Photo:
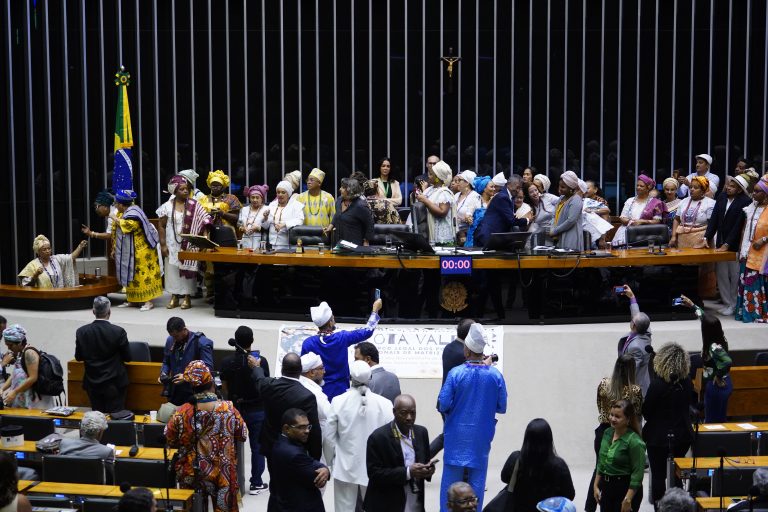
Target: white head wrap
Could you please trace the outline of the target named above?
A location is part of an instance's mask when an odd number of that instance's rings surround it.
[[[712,156],[711,156],[708,154],[700,154],[695,156],[696,159],[701,159],[705,160],[710,166],[712,163]]]
[[[437,177],[442,181],[443,185],[447,185],[452,181],[453,175],[451,167],[445,162],[441,160],[432,166],[432,170]]]
[[[319,355],[313,352],[310,352],[301,356],[302,369],[302,373],[306,373],[319,367],[323,365],[322,360]]]
[[[579,179],[577,175],[572,171],[566,171],[561,175],[560,179],[564,182],[566,186],[573,190],[577,189],[579,186]]]
[[[296,170],[289,173],[284,176],[283,180],[289,182],[293,188],[292,192],[299,189],[300,187],[302,176],[300,170]]]
[[[586,193],[588,189],[587,183],[583,180],[579,179],[578,182],[578,187],[581,192],[582,193]]]
[[[188,169],[179,171],[179,175],[183,176],[190,184],[194,188],[196,184],[196,181],[199,176],[193,169]]]
[[[478,323],[473,323],[470,327],[468,335],[464,341],[467,348],[474,353],[480,354],[483,353],[484,348],[487,343],[487,337],[484,329],[482,325]]]
[[[323,301],[318,306],[310,308],[311,317],[313,322],[317,327],[321,327],[328,323],[333,315],[332,311],[330,307],[327,302]]]
[[[548,192],[551,187],[551,181],[546,175],[542,174],[538,174],[534,176],[533,180],[534,182],[538,181],[542,184],[545,193]]]
[[[476,173],[470,170],[466,170],[458,174],[459,177],[468,183],[469,183],[470,187],[474,188],[474,180],[477,176]]]
[[[361,385],[366,385],[369,383],[371,376],[371,370],[369,365],[365,362],[360,360],[355,360],[350,366],[350,374],[352,381]]]
[[[503,172],[500,172],[494,176],[491,181],[496,185],[500,187],[506,185],[507,180]]]
[[[293,194],[294,190],[294,189],[291,183],[285,180],[283,180],[278,183],[276,187],[276,190],[282,190],[286,192],[287,192],[289,199],[292,194]]]

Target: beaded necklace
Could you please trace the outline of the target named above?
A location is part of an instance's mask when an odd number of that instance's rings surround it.
[[[694,200],[691,198],[686,207],[681,217],[684,225],[693,224],[697,216],[697,214],[703,200],[697,200],[697,203],[693,212],[689,213],[689,210]]]
[[[53,259],[49,260],[49,264],[51,268],[53,273],[51,274],[43,263],[38,256],[38,261],[39,261],[43,269],[48,276],[54,288],[56,288],[60,277],[58,271],[57,266]]]
[[[205,392],[199,393],[194,395],[195,399],[196,399],[198,404],[201,403],[206,403],[215,402],[219,400],[218,396],[212,392]]]
[[[176,203],[175,198],[172,206],[171,217],[173,235],[174,239],[177,244],[181,244],[183,240],[179,238],[177,234],[175,218],[176,214]],[[182,210],[182,214],[185,212]],[[185,203],[186,205],[186,200]]]

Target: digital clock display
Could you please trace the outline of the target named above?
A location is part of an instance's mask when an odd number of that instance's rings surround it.
[[[472,275],[472,256],[440,256],[440,269],[441,275]]]

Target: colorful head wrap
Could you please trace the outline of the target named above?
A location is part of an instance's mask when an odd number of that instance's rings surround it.
[[[318,168],[313,168],[309,174],[309,177],[313,177],[320,181],[321,184],[324,180],[325,176],[325,172],[324,172]]]
[[[767,180],[763,178],[759,180],[755,186],[755,188],[760,188],[764,193],[768,194],[768,180]]]
[[[245,197],[250,197],[252,193],[257,193],[261,196],[263,201],[266,202],[267,197],[267,193],[269,189],[268,185],[253,185],[250,187],[246,187],[244,191]]]
[[[447,185],[452,181],[453,175],[451,167],[445,162],[441,160],[432,166],[432,170],[436,177],[441,181],[443,185]]]
[[[480,177],[476,177],[473,182],[473,188],[477,193],[482,194],[487,186],[490,181],[491,183],[491,178],[488,176],[482,176]]]
[[[546,175],[542,174],[538,174],[534,176],[533,180],[534,182],[539,181],[543,187],[545,193],[548,192],[551,187],[551,181]]]
[[[365,180],[363,184],[364,194],[367,197],[377,193],[378,189],[378,181],[374,179],[372,180]]]
[[[576,190],[578,187],[578,183],[579,179],[577,175],[572,171],[566,171],[559,177],[569,189]]]
[[[293,186],[292,185],[289,181],[284,180],[279,182],[276,186],[276,190],[282,190],[286,192],[287,192],[289,199],[292,194],[293,194],[294,190]]]
[[[300,187],[302,175],[301,177],[301,171],[295,170],[290,173],[286,174],[283,179],[291,184],[293,188],[292,192],[298,190]]]
[[[23,327],[18,324],[14,324],[2,331],[2,335],[4,340],[11,343],[21,343],[26,341],[26,337],[27,333]]]
[[[639,174],[637,180],[641,181],[647,185],[650,189],[654,189],[656,185],[656,182],[652,178],[648,176],[643,174]]]
[[[674,185],[675,189],[679,188],[679,185],[678,180],[672,177],[667,177],[663,182],[663,188],[666,188],[667,185]]]
[[[112,195],[106,190],[101,190],[103,191],[98,192],[96,196],[94,201],[96,205],[105,206],[110,206],[114,203],[114,199]]]
[[[698,181],[701,186],[704,190],[705,194],[709,189],[710,187],[710,183],[708,179],[704,176],[698,176],[698,175],[691,178],[691,182],[696,181]]]
[[[38,254],[41,247],[45,244],[51,245],[49,240],[46,236],[41,234],[36,237],[33,241],[33,250],[34,254]]]
[[[192,387],[198,387],[209,384],[213,381],[212,375],[206,364],[201,360],[194,360],[188,364],[183,373],[183,380],[191,384]]]
[[[187,179],[183,176],[179,175],[175,175],[170,178],[167,188],[168,193],[174,194],[178,186],[182,184],[188,184]]]
[[[199,176],[193,169],[187,169],[179,172],[178,174],[184,177],[188,182],[191,187],[195,187],[196,181]]]
[[[126,204],[128,205],[132,204],[137,197],[136,191],[124,189],[126,190],[117,190],[115,197],[117,202],[122,204]]]
[[[220,170],[216,170],[208,173],[206,182],[209,188],[213,182],[217,182],[221,184],[225,187],[229,187],[230,181],[229,176]]]

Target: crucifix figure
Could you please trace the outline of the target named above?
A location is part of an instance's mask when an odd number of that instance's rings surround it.
[[[448,92],[452,94],[453,88],[453,82],[452,78],[453,74],[454,64],[457,64],[461,59],[461,57],[453,55],[453,48],[449,46],[448,55],[441,57],[441,60],[447,63],[448,83]]]

